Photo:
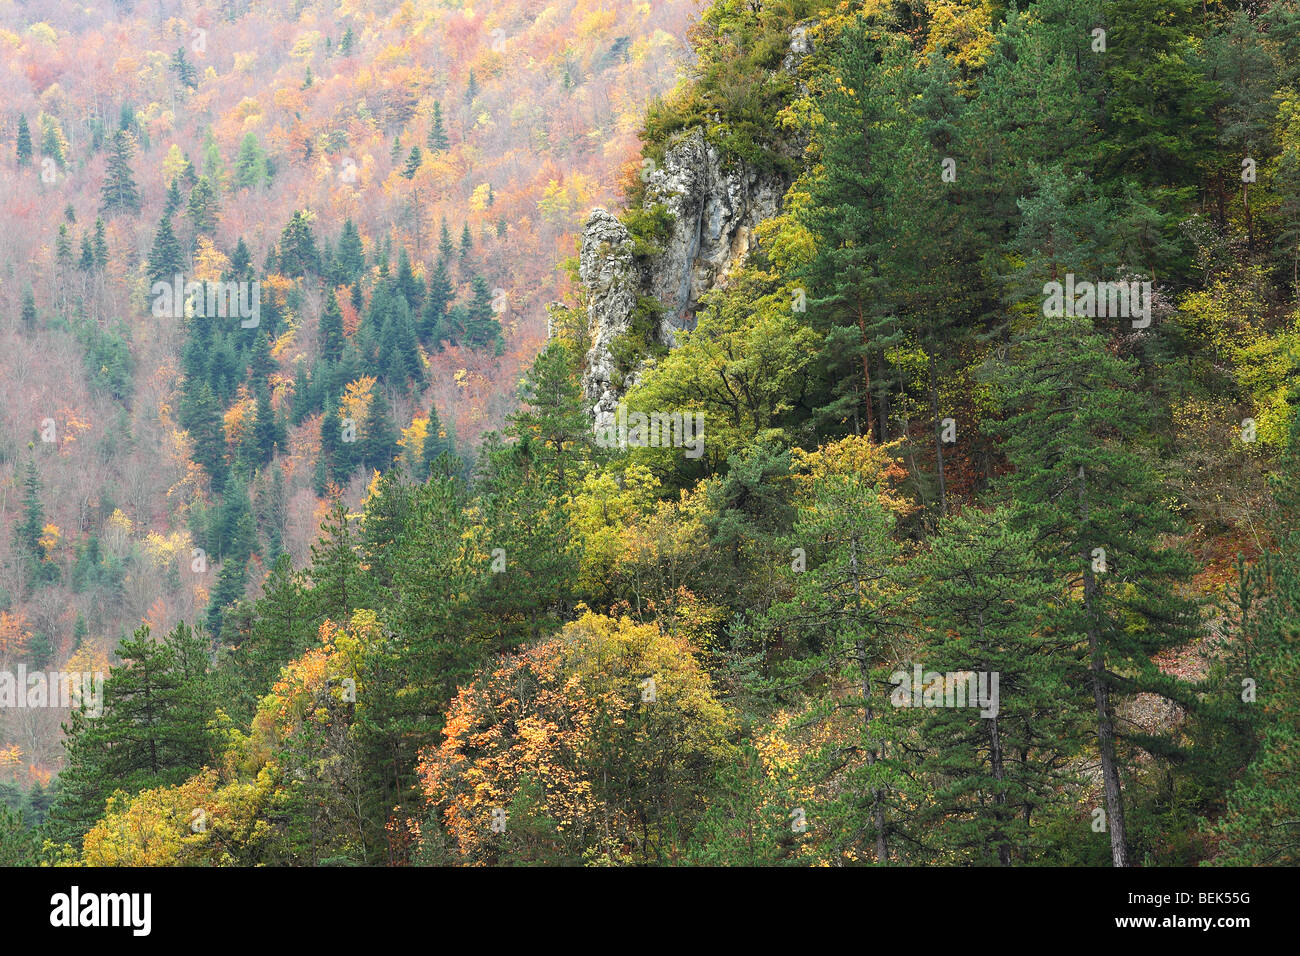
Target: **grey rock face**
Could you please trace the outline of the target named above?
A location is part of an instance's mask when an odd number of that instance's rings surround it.
[[[593,209],[585,226],[580,250],[580,279],[587,292],[591,341],[583,381],[584,394],[597,428],[610,422],[622,397],[646,366],[621,375],[612,358],[610,344],[630,328],[640,296],[652,296],[664,310],[652,337],[668,349],[677,345],[676,332],[695,327],[694,313],[704,292],[725,285],[728,275],[747,256],[757,224],[778,213],[790,180],[778,172],[756,170],[740,162],[726,163],[698,127],[685,134],[666,149],[662,165],[650,171],[643,206],[647,209],[661,203],[672,215],[672,225],[660,252],[647,261],[633,257],[634,242],[624,224],[604,208]],[[793,72],[814,47],[807,31],[816,23],[811,20],[795,25],[782,69]],[[781,151],[794,158],[802,154],[803,142],[782,143]]]
[[[622,222],[603,208],[597,206],[591,213],[584,229],[580,251],[579,276],[588,296],[588,316],[592,339],[583,379],[584,394],[590,404],[590,410],[599,425],[612,418],[625,385],[619,378],[610,351],[610,343],[628,330],[645,279],[632,254],[633,240]]]
[[[788,182],[776,173],[756,171],[738,163],[725,166],[716,149],[706,141],[703,131],[696,128],[666,150],[663,164],[649,174],[644,206],[664,205],[672,217],[672,225],[659,253],[647,261],[638,261],[632,256],[633,239],[620,221],[603,208],[594,208],[584,228],[580,257],[580,278],[588,294],[588,317],[592,340],[582,386],[597,427],[609,421],[623,393],[634,384],[636,372],[621,380],[610,353],[610,342],[628,330],[640,296],[650,295],[665,309],[653,335],[657,342],[670,348],[676,345],[676,331],[694,327],[694,311],[704,293],[725,283],[727,275],[748,253],[755,225],[778,212]]]

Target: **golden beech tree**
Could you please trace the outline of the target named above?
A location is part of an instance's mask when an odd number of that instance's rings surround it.
[[[693,822],[702,810],[699,795],[719,764],[731,754],[735,719],[715,697],[711,681],[688,638],[689,625],[667,634],[657,626],[587,612],[550,640],[484,670],[458,694],[450,709],[442,743],[423,752],[418,774],[432,814],[421,832],[424,850],[435,858],[474,865],[510,862],[667,862],[681,858]]]

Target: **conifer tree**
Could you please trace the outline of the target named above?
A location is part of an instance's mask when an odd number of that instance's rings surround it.
[[[445,131],[441,103],[435,100],[432,107],[430,126],[427,142],[427,146],[431,152],[440,152],[446,150],[450,144]]]
[[[15,152],[17,163],[20,167],[30,166],[33,152],[33,147],[30,128],[25,115],[20,114],[18,124]]]
[[[327,300],[319,321],[319,339],[322,357],[326,362],[337,363],[342,360],[345,342],[342,314],[334,289],[330,288],[327,294]]]
[[[44,832],[53,842],[76,845],[104,811],[106,799],[117,789],[133,794],[143,789],[178,784],[212,760],[215,743],[210,724],[213,708],[207,649],[201,636],[182,622],[159,642],[151,637],[148,626],[140,627],[131,638],[124,638],[116,651],[120,663],[103,680],[102,716],[86,712],[93,702],[87,699],[64,726],[66,765],[60,776],[60,790]]]
[[[184,270],[184,262],[180,243],[173,231],[170,216],[165,216],[160,223],[148,259],[148,275],[154,281],[169,281]]]
[[[916,711],[924,753],[920,761],[930,795],[922,815],[934,845],[976,865],[1036,862],[1035,815],[1054,805],[1073,782],[1069,771],[1087,714],[1069,683],[1081,664],[1073,640],[1046,631],[1042,614],[1059,593],[1057,583],[1035,552],[1034,531],[1012,529],[1012,511],[1004,508],[988,513],[971,510],[945,521],[926,554],[910,568],[918,577],[918,596],[928,636],[918,655],[923,674],[974,674],[976,694],[988,693],[985,702],[971,699],[969,681],[962,681],[968,707],[934,707]]]
[[[120,129],[113,136],[111,152],[109,156],[106,175],[101,194],[101,215],[109,215],[117,211],[138,212],[140,208],[140,199],[130,164],[134,149],[134,144],[128,133]]]
[[[411,180],[419,169],[422,162],[422,154],[419,145],[417,144],[412,147],[402,172],[402,174],[406,179]]]
[[[1050,626],[1060,633],[1074,635],[1086,650],[1084,667],[1073,678],[1090,695],[1104,787],[1106,819],[1115,867],[1130,865],[1123,778],[1134,770],[1134,746],[1159,755],[1172,750],[1167,740],[1125,731],[1115,716],[1117,703],[1146,691],[1189,703],[1187,686],[1161,671],[1153,659],[1161,651],[1187,642],[1199,629],[1197,607],[1175,589],[1193,572],[1189,556],[1163,544],[1163,538],[1180,528],[1167,496],[1137,444],[1152,432],[1151,415],[1143,397],[1135,389],[1133,363],[1113,356],[1087,317],[1044,316],[1024,335],[1015,358],[999,375],[1000,400],[1006,416],[1000,426],[1005,452],[1014,469],[1004,480],[1002,488],[1020,504],[1025,525],[1036,529],[1042,554],[1074,599],[1061,606]]]

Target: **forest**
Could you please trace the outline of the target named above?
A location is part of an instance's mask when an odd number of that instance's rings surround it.
[[[1300,856],[1300,3],[1295,0],[726,0],[689,4],[297,2],[278,12],[230,0],[217,12],[176,3],[134,12],[139,32],[70,12],[64,22],[0,8],[15,95],[0,113],[0,172],[7,252],[0,444],[0,866],[1278,866]],[[704,272],[698,247],[740,182],[770,184],[779,201]],[[72,707],[17,702],[19,669],[102,674]],[[699,222],[681,222],[682,156],[715,165]],[[663,266],[682,248],[682,296],[667,302]],[[252,38],[271,28],[287,53],[280,57]],[[70,49],[101,41],[99,67]]]

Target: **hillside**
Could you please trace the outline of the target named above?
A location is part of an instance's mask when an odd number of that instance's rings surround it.
[[[401,454],[420,463],[431,409],[433,428],[470,460],[483,432],[500,425],[515,403],[515,383],[546,337],[548,305],[570,282],[560,263],[592,202],[616,202],[646,102],[673,82],[690,52],[682,40],[693,3],[459,3],[101,4],[78,5],[0,5],[6,108],[0,112],[0,214],[4,271],[0,278],[0,596],[5,634],[0,666],[106,668],[121,638],[145,621],[162,633],[181,620],[218,622],[208,609],[253,594],[280,552],[301,566],[317,533],[329,480],[355,503],[370,479],[360,464],[317,475],[324,405],[347,397],[359,427],[377,380]],[[488,334],[439,337],[431,328],[404,342],[406,371],[379,351],[320,375],[322,316],[333,288],[349,342],[382,320],[381,274],[400,272],[403,291],[413,301],[446,262],[442,293],[449,310],[492,304],[473,315]],[[154,282],[249,279],[259,283],[260,323],[248,330],[222,318],[185,320],[180,305],[160,317]],[[57,712],[0,715],[1,779],[47,782],[61,762]],[[38,554],[25,554],[17,530],[38,515]],[[239,466],[255,439],[254,468]]]

